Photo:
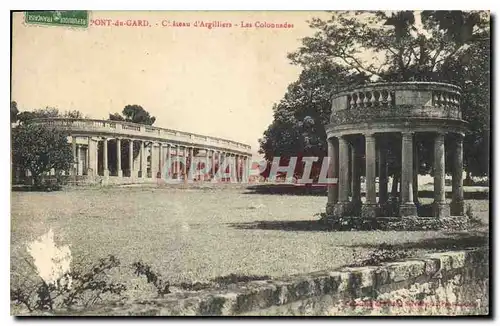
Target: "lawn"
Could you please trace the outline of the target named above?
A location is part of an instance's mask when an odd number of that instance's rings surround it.
[[[420,250],[445,249],[474,245],[477,241],[470,232],[417,231],[413,232],[378,231],[332,232],[302,228],[300,223],[319,219],[314,214],[325,210],[326,196],[304,196],[261,194],[250,193],[242,186],[214,186],[201,189],[182,189],[178,186],[145,186],[141,187],[128,187],[73,189],[56,192],[13,192],[11,199],[11,269],[14,274],[21,268],[19,262],[28,256],[26,244],[52,229],[58,245],[69,244],[74,262],[97,259],[112,254],[118,257],[125,266],[139,260],[151,265],[171,282],[194,281],[205,281],[215,277],[232,273],[255,275],[281,276],[335,268],[350,264],[355,260],[365,258],[378,244],[387,243]],[[467,201],[484,222],[488,223],[488,201],[484,200]],[[287,227],[291,222],[300,227]]]

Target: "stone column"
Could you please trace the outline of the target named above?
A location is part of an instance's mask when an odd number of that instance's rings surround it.
[[[205,160],[204,177],[204,181],[208,181],[210,178],[210,163],[209,150],[207,149],[205,149]]]
[[[355,141],[351,146],[351,188],[352,202],[353,210],[357,212],[361,207],[361,178],[360,180],[361,172],[360,159],[359,154],[359,150],[356,146]]]
[[[464,203],[463,180],[463,134],[457,134],[455,140],[454,144],[453,159],[452,190],[451,215],[456,216],[464,216]]]
[[[72,170],[71,174],[74,176],[78,175],[77,174],[77,152],[76,137],[74,136],[72,136],[72,144],[73,162]]]
[[[413,132],[402,132],[402,146],[401,155],[402,159],[401,168],[401,199],[399,211],[400,211],[400,217],[417,216],[417,212],[416,207],[414,203],[413,196]]]
[[[145,146],[144,141],[141,141],[140,144],[140,178],[146,178],[146,159]]]
[[[216,159],[215,161],[215,159],[216,151],[214,150],[212,150],[211,164],[210,173],[210,180],[212,180],[214,178],[216,170],[215,172]]]
[[[222,182],[222,177],[225,172],[226,166],[225,167],[226,162],[225,153],[221,151],[219,157],[219,168],[217,172]]]
[[[191,146],[189,149],[189,162],[190,160],[189,169],[189,175],[193,176],[194,179],[194,174],[196,170],[196,168],[198,167],[194,166],[195,161],[194,158],[194,148]]]
[[[379,171],[379,206],[382,207],[387,204],[388,199],[388,177],[387,154],[388,156],[387,150],[387,146],[386,139],[382,136],[379,146],[378,151],[378,159],[379,163],[378,167]]]
[[[445,150],[444,137],[445,137],[443,133],[438,133],[435,138],[434,147],[434,200],[433,207],[434,217],[446,217],[450,216],[450,206],[446,203],[445,194]]]
[[[363,205],[361,214],[363,218],[375,218],[377,215],[376,188],[376,142],[374,134],[365,134],[365,159],[366,169],[365,167],[366,175],[366,199]]]
[[[237,182],[237,175],[236,158],[236,154],[231,154],[231,179],[232,177],[231,181],[233,182]]]
[[[413,142],[413,177],[412,181],[413,199],[414,202],[417,207],[419,206],[418,193],[418,172],[419,168],[418,149],[418,145],[416,137],[416,135],[414,135]]]
[[[104,177],[109,177],[109,173],[108,156],[108,140],[109,139],[105,138],[103,140],[103,173]]]
[[[242,160],[243,172],[242,170],[243,177],[242,175],[242,180],[244,183],[248,183],[248,175],[249,171],[247,165],[248,158],[247,156],[243,156]]]
[[[236,175],[235,180],[236,178],[236,182],[240,182],[241,180],[241,168],[240,155],[236,154],[235,155],[235,159]]]
[[[157,178],[158,166],[159,159],[157,155],[158,155],[157,147],[155,143],[153,141],[151,144],[151,162],[150,166],[151,172],[151,177],[154,181]]]
[[[81,145],[76,145],[76,164],[77,168],[76,171],[76,175],[81,175],[82,166],[81,161]]]
[[[180,145],[176,145],[176,155],[175,166],[174,171],[175,169],[176,179],[179,180],[180,180]]]
[[[171,156],[171,145],[169,144],[167,144],[167,159],[166,157],[167,162],[167,166],[164,172],[165,176],[166,179],[170,179],[171,176],[173,176],[173,170]]]
[[[183,179],[186,180],[187,174],[187,148],[185,145],[183,148],[182,154],[183,153],[183,163],[182,169]]]
[[[134,154],[133,147],[134,142],[131,138],[129,141],[129,170],[130,172],[129,177],[132,178],[134,177],[134,173],[133,158]]]
[[[97,149],[95,145],[95,143],[92,137],[88,137],[88,150],[87,155],[88,159],[87,170],[87,174],[89,177],[93,177],[96,175],[97,171],[97,159],[96,161],[97,153]]]
[[[328,151],[328,178],[338,178],[338,144],[335,138],[331,138],[327,139]],[[327,215],[334,215],[335,207],[338,201],[338,183],[333,184],[327,184],[328,198],[327,202],[326,211]]]
[[[243,183],[245,182],[245,156],[241,155],[243,156],[240,156],[240,182]]]
[[[247,182],[251,182],[250,181],[251,172],[253,167],[253,162],[252,155],[251,155],[247,157]]]
[[[158,162],[158,171],[160,174],[160,178],[164,177],[163,176],[162,173],[163,175],[164,156],[163,147],[163,143],[160,142],[159,145],[159,149],[158,154],[159,152],[159,158],[157,164]]]
[[[234,175],[233,158],[233,154],[229,153],[226,153],[226,157],[225,157],[228,163],[229,169],[228,174],[229,172],[229,182],[233,182],[234,180]]]
[[[348,143],[344,136],[340,136],[342,137],[338,137],[339,159],[338,176],[338,201],[334,208],[334,216],[338,218],[343,216],[349,213],[349,200],[348,196],[349,190],[349,150]]]
[[[234,169],[235,167],[234,174],[234,180],[237,184],[239,181],[239,156],[238,154],[234,154]]]
[[[119,177],[123,177],[123,173],[121,163],[121,140],[122,139],[118,138],[116,139],[116,143],[117,167],[117,176]]]

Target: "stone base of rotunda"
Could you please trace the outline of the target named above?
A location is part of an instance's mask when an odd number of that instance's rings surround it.
[[[339,202],[334,205],[332,214],[334,218],[338,218],[350,215],[351,211],[351,203],[349,202]]]
[[[463,216],[464,214],[464,200],[458,201],[454,200],[456,201],[452,201],[450,205],[450,214],[453,216]]]
[[[399,207],[399,216],[402,217],[414,217],[418,216],[416,204],[410,202],[408,203],[402,203]]]
[[[363,204],[361,208],[361,217],[364,219],[372,219],[377,217],[378,209],[378,205],[376,204]]]
[[[433,212],[433,216],[439,218],[445,217],[449,217],[450,215],[450,205],[446,203],[435,202],[432,204]]]
[[[350,211],[353,216],[360,216],[361,214],[363,204],[362,204],[361,200],[356,200],[358,201],[353,201],[351,202],[351,206]]]
[[[334,214],[335,205],[337,204],[333,204],[327,203],[326,208],[326,212],[327,216],[333,216]]]

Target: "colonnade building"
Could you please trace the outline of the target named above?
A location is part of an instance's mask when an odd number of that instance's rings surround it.
[[[94,180],[98,179],[108,183],[146,182],[161,178],[179,180],[188,178],[189,173],[200,170],[200,166],[193,166],[198,162],[203,162],[201,168],[203,173],[197,177],[206,181],[216,179],[217,167],[224,166],[232,182],[247,182],[251,161],[251,147],[245,144],[229,140],[186,132],[121,121],[81,119],[53,118],[51,119],[36,119],[33,123],[42,124],[69,132],[68,140],[72,145],[74,165],[70,173],[80,179]]]

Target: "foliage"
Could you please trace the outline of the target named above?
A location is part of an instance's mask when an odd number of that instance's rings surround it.
[[[116,283],[110,280],[109,273],[120,265],[120,261],[111,255],[103,258],[85,270],[77,270],[66,273],[57,279],[55,283],[48,283],[41,279],[41,281],[31,285],[26,282],[11,289],[10,299],[13,303],[23,305],[27,308],[29,312],[40,311],[51,311],[79,306],[88,307],[102,300],[104,295],[109,295],[112,297],[119,297],[126,289],[125,285],[120,283]]]
[[[464,11],[424,11],[419,13],[410,11],[388,12],[349,11],[345,12],[332,12],[330,19],[313,18],[309,23],[315,34],[302,40],[302,47],[288,55],[292,63],[303,67],[303,71],[298,80],[290,85],[282,100],[274,106],[274,119],[260,141],[260,150],[268,161],[277,156],[287,157],[309,155],[316,153],[326,154],[325,135],[322,126],[329,123],[330,107],[330,92],[347,85],[353,86],[371,81],[434,81],[454,83],[463,88],[462,108],[463,118],[470,122],[471,133],[464,139],[465,167],[476,175],[488,174],[489,159],[488,155],[490,102],[489,80],[490,42],[489,17],[488,12]],[[420,147],[419,167],[428,172],[432,163],[430,139],[423,134]],[[398,170],[399,158],[398,147],[390,149],[389,172],[394,176]]]
[[[352,267],[377,266],[387,262],[393,262],[407,258],[411,255],[410,251],[396,248],[395,246],[389,244],[383,243],[376,249],[371,252],[368,257],[357,261],[348,267]]]
[[[290,157],[294,156],[298,157],[298,162],[301,162],[302,157],[311,156],[319,157],[318,163],[313,164],[312,175],[319,175],[322,159],[327,153],[325,126],[329,121],[331,111],[330,102],[331,91],[343,88],[350,84],[363,82],[366,77],[352,74],[338,65],[326,63],[304,69],[300,75],[298,80],[290,85],[283,99],[273,107],[274,115],[273,122],[264,133],[263,137],[259,139],[260,147],[259,153],[264,154],[266,160],[270,162],[276,157],[282,157],[280,165],[287,165]],[[302,176],[303,166],[298,163],[295,173],[296,178]],[[270,164],[263,174],[266,178],[268,176]]]
[[[123,121],[147,125],[153,125],[156,120],[157,119],[139,105],[133,104],[135,105],[126,105],[122,111],[122,114],[119,113],[109,114],[109,120],[118,121]],[[108,149],[109,157],[108,162],[116,162],[116,141],[108,142]],[[122,141],[121,148],[122,162],[128,162],[129,153],[129,149],[128,144],[124,144]],[[139,143],[135,142],[133,146],[133,157],[135,158],[139,155],[140,149]],[[103,151],[102,150],[102,144],[99,150]]]
[[[233,284],[241,282],[246,282],[260,280],[269,280],[270,278],[271,277],[267,276],[245,275],[231,273],[231,274],[223,276],[220,276],[213,279],[212,282],[217,284],[220,285],[224,285]]]
[[[35,119],[50,118],[65,118],[78,119],[89,118],[89,116],[84,114],[78,110],[67,110],[63,112],[60,112],[59,109],[52,107],[47,107],[43,109],[38,109],[31,111],[23,111],[16,115],[17,121],[21,123],[27,123],[31,120]]]
[[[468,219],[468,220],[471,225],[480,226],[484,225],[484,224],[481,220],[474,212],[471,204],[467,204],[466,208],[465,215]]]
[[[11,101],[10,108],[10,117],[11,123],[17,122],[18,119],[17,116],[19,112],[18,108],[17,107],[17,102],[15,101]]]
[[[68,133],[48,126],[31,124],[26,124],[15,127],[12,132],[12,154],[13,164],[23,170],[30,170],[35,186],[41,186],[42,182],[42,174],[46,173],[53,169],[57,172],[68,171],[73,161],[73,156],[70,145],[67,140]]]
[[[171,293],[169,288],[171,284],[167,281],[164,281],[161,275],[153,270],[150,266],[141,262],[136,262],[132,265],[135,270],[135,274],[138,276],[145,276],[147,280],[147,283],[152,283],[155,287],[159,296],[162,297],[166,294]]]
[[[307,67],[318,62],[334,62],[353,71],[367,74],[374,80],[379,79],[397,81],[419,80],[425,81],[440,79],[439,71],[443,64],[454,60],[474,42],[483,37],[482,34],[489,28],[489,14],[484,12],[444,11],[423,11],[418,15],[411,11],[388,12],[378,11],[372,12],[362,11],[350,12],[334,12],[329,20],[313,18],[309,26],[317,31],[314,36],[304,38],[302,47],[288,56],[294,63]]]
[[[149,125],[153,125],[156,120],[155,116],[151,116],[149,112],[145,110],[142,106],[136,104],[132,105],[126,105],[122,111],[122,115],[119,113],[109,114],[109,120],[121,121],[125,121],[142,124]]]
[[[30,120],[42,118],[56,118],[60,116],[59,111],[58,109],[50,107],[47,107],[43,109],[39,109],[31,111],[23,111],[19,113],[17,117],[20,123],[26,123],[30,121]]]

